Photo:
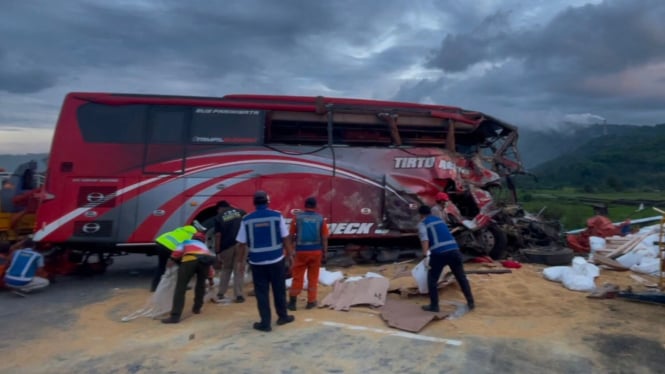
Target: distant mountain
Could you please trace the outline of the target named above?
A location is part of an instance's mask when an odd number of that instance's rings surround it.
[[[640,126],[626,125],[609,125],[594,125],[586,127],[580,127],[560,128],[556,130],[534,130],[526,128],[520,128],[518,146],[523,163],[527,169],[532,169],[543,163],[574,151],[579,147],[593,139],[605,136],[627,136],[634,132]]]
[[[620,191],[625,188],[649,188],[665,190],[665,124],[654,126],[608,126],[607,136],[602,132],[556,158],[539,165],[531,170],[540,178],[538,185],[542,187],[553,187],[572,186],[592,190],[600,188]],[[560,143],[554,142],[547,147],[565,147]],[[568,149],[573,148],[569,144]]]
[[[2,155],[0,153],[0,169],[3,169],[7,172],[13,172],[20,164],[34,160],[38,162],[38,168],[37,170],[41,172],[46,170],[46,164],[45,160],[49,155],[44,153],[40,153],[38,154],[9,155],[6,154]]]

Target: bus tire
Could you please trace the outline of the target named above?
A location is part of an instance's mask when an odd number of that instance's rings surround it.
[[[490,257],[494,260],[498,260],[504,258],[506,253],[507,245],[507,235],[497,224],[492,224],[486,228],[484,235],[492,236],[493,240],[493,244],[488,253]]]

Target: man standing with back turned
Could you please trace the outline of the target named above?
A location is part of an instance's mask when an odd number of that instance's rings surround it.
[[[430,299],[430,305],[425,305],[421,308],[426,311],[439,312],[439,292],[437,284],[443,270],[446,265],[450,266],[451,270],[457,281],[466,299],[469,310],[473,310],[475,306],[469,283],[464,272],[462,256],[457,243],[442,219],[431,214],[431,208],[423,204],[419,209],[421,221],[418,225],[419,237],[424,255],[428,257],[429,267],[427,279]]]
[[[228,289],[230,277],[233,271],[233,278],[235,302],[241,303],[245,301],[243,293],[246,254],[241,245],[237,245],[236,237],[240,228],[242,218],[247,212],[231,206],[225,199],[217,203],[218,214],[215,220],[215,251],[221,263],[220,281],[217,301],[220,302],[224,299],[224,295]]]
[[[295,311],[296,307],[297,297],[303,288],[304,282],[304,274],[307,270],[308,278],[308,301],[306,305],[306,309],[311,309],[317,306],[317,288],[320,268],[322,260],[327,256],[327,239],[329,234],[328,229],[323,216],[315,211],[317,203],[315,197],[310,197],[305,200],[305,211],[299,214],[291,221],[290,230],[290,234],[295,237],[295,263],[292,270],[293,274],[293,283],[290,292],[290,298],[288,306],[289,310]]]
[[[254,195],[253,202],[257,210],[243,217],[236,240],[240,243],[243,248],[248,248],[249,262],[251,266],[257,305],[261,320],[253,325],[254,329],[267,332],[271,331],[271,313],[269,295],[269,290],[272,285],[273,296],[276,312],[278,316],[277,325],[283,325],[294,321],[294,317],[287,314],[285,275],[284,246],[289,247],[288,238],[289,234],[282,213],[268,209],[269,199],[267,193],[263,191],[257,191]]]

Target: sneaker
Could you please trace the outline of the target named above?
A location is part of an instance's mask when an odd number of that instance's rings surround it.
[[[196,308],[195,306],[192,310],[193,313],[196,314],[200,314],[201,312],[201,308]]]
[[[423,305],[422,308],[422,310],[430,312],[435,312],[435,313],[440,311],[439,307],[437,306],[427,305]]]
[[[253,328],[257,330],[265,332],[270,332],[272,327],[264,325],[263,324],[259,322],[255,322],[253,325]]]
[[[317,306],[317,302],[315,301],[313,302],[308,302],[306,305],[306,309],[312,309],[316,307]]]
[[[295,317],[291,315],[288,315],[283,318],[279,318],[276,323],[278,325],[282,325],[290,323],[294,321],[295,319]]]
[[[225,298],[224,294],[217,294],[217,299],[219,300],[223,300]]]
[[[241,303],[245,302],[245,298],[242,296],[237,296],[235,302],[237,303]]]
[[[468,310],[471,311],[475,309],[475,303],[473,302],[471,302],[467,304]]]
[[[171,316],[167,318],[161,320],[162,323],[167,324],[175,324],[180,322],[180,318],[179,317]]]

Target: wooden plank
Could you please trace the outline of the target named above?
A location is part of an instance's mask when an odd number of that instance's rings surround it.
[[[655,283],[651,282],[644,278],[640,276],[633,274],[631,274],[630,277],[634,280],[648,288],[658,288],[658,285]]]
[[[615,250],[608,255],[608,257],[613,258],[615,258],[630,251],[631,250],[645,238],[649,235],[644,234],[642,235],[638,235],[636,234],[632,239]]]
[[[608,267],[612,270],[621,271],[626,271],[630,269],[624,266],[620,263],[612,259],[597,253],[594,256],[594,261],[595,263],[600,265],[604,265]]]
[[[479,269],[475,270],[468,270],[464,272],[467,274],[499,274],[512,273],[512,270],[508,269]]]

